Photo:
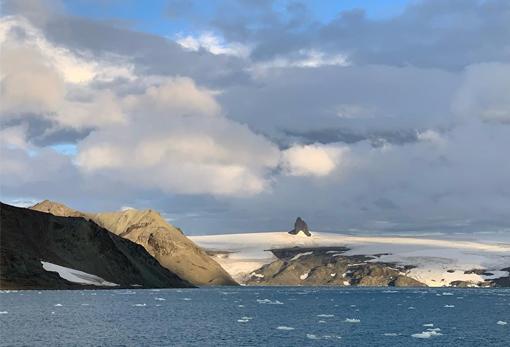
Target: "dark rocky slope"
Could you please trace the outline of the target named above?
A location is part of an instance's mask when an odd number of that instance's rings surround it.
[[[394,264],[377,262],[367,262],[374,257],[364,256],[348,256],[341,254],[348,249],[341,247],[329,247],[307,248],[294,247],[296,248],[277,249],[271,250],[278,259],[253,272],[245,283],[251,285],[312,285],[351,286],[379,286],[414,287],[425,286],[424,284],[406,275],[408,268]]]
[[[46,200],[32,207],[32,209],[51,213],[57,215],[79,215],[94,221],[101,226],[123,238],[127,239],[141,245],[154,257],[158,260],[161,265],[177,275],[195,285],[238,285],[226,271],[204,251],[190,240],[178,229],[168,223],[154,210],[137,210],[131,209],[117,212],[99,213],[83,213],[69,208],[61,204]]]
[[[28,209],[0,204],[0,288],[5,289],[49,289],[82,288],[91,286],[73,283],[61,278],[56,272],[50,272],[43,269],[41,260],[98,276],[109,282],[119,284],[119,287],[130,287],[135,284],[144,287],[191,287],[189,283],[162,266],[139,245],[109,232],[95,223],[80,217],[63,217]]]

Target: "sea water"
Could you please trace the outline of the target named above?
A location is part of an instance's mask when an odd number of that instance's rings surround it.
[[[510,289],[457,289],[451,288],[423,289],[301,287],[215,287],[211,288],[144,290],[140,289],[120,290],[26,291],[0,292],[0,345],[5,346],[269,346],[497,346],[510,346]]]

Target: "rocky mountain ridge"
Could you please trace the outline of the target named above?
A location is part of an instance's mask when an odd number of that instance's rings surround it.
[[[184,235],[181,231],[170,224],[157,212],[151,209],[145,210],[128,209],[123,211],[100,213],[86,213],[74,210],[64,205],[46,200],[31,207],[31,209],[58,215],[65,215],[79,216],[93,221],[104,228],[121,237],[143,246],[161,265],[194,285],[238,285],[223,268],[200,248]]]
[[[64,217],[28,209],[11,206],[1,203],[0,208],[0,288],[5,289],[57,289],[90,288],[90,278],[100,278],[102,283],[119,288],[136,286],[154,288],[179,287],[191,287],[191,284],[174,273],[163,267],[141,246],[112,233],[93,222],[78,216]],[[49,265],[54,268],[54,264],[83,277],[74,282],[64,278],[59,273],[43,268]]]

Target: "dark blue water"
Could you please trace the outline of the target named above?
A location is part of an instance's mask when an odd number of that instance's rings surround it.
[[[5,346],[258,346],[415,346],[510,346],[510,290],[500,289],[392,289],[281,287],[242,287],[238,288],[209,288],[182,290],[108,290],[86,291],[27,291],[0,293],[0,345]]]

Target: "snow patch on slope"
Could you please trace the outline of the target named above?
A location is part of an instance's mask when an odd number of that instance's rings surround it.
[[[57,272],[61,278],[68,280],[70,282],[88,285],[103,286],[119,286],[118,284],[106,281],[100,277],[77,270],[57,265],[49,262],[41,261],[43,268],[47,271],[53,272]]]

